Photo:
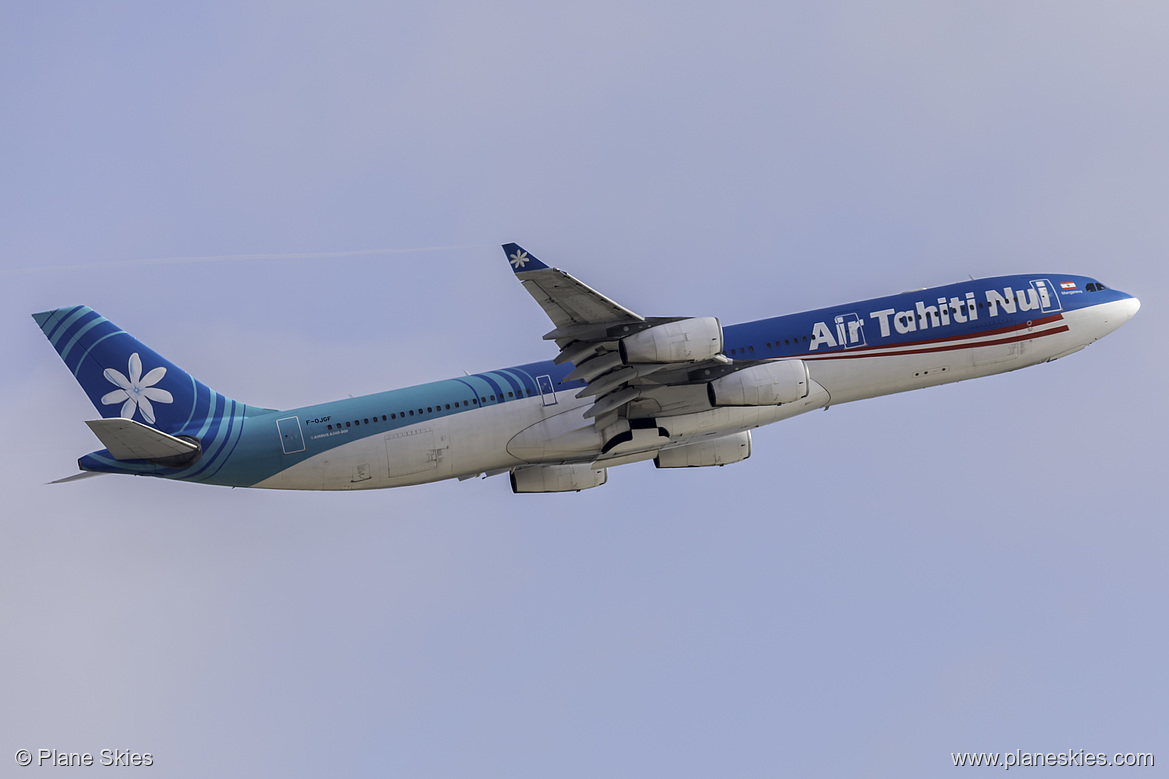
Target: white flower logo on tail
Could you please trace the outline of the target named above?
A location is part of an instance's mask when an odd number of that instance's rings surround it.
[[[141,360],[137,352],[130,356],[128,366],[129,378],[120,372],[111,368],[105,369],[103,374],[107,380],[119,388],[103,396],[101,401],[105,406],[123,402],[120,417],[133,419],[135,410],[139,410],[147,423],[155,424],[155,416],[152,401],[159,403],[169,404],[174,401],[171,392],[153,386],[161,381],[167,371],[165,367],[154,368],[143,377]]]
[[[516,270],[522,269],[526,265],[530,258],[526,252],[521,250],[511,255],[510,256],[511,263]]]

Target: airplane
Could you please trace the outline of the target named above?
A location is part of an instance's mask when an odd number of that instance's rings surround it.
[[[508,474],[514,493],[574,492],[605,484],[610,467],[652,459],[658,468],[724,466],[750,457],[753,429],[831,405],[1001,373],[1055,360],[1084,349],[1130,320],[1141,306],[1138,299],[1085,276],[1059,273],[1014,275],[974,280],[729,326],[714,317],[643,317],[510,242],[502,247],[516,278],[543,309],[555,327],[542,337],[560,349],[553,359],[289,410],[277,410],[244,404],[217,393],[85,305],[55,309],[32,316],[102,416],[86,422],[104,447],[78,459],[80,472],[57,482],[111,472],[218,485],[295,490],[359,490]]]

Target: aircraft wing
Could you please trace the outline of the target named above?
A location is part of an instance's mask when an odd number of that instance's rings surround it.
[[[620,305],[561,270],[549,267],[514,242],[502,246],[518,279],[549,316],[556,328],[543,336],[545,340],[586,337],[603,332],[613,325],[643,323],[644,318]]]
[[[704,382],[728,371],[732,361],[722,354],[722,331],[717,319],[676,317],[658,318],[640,316],[559,269],[551,268],[514,242],[502,246],[516,276],[556,326],[542,338],[555,341],[561,350],[555,363],[571,362],[575,367],[565,380],[584,380],[587,386],[577,394],[578,398],[593,396],[594,403],[584,414],[602,432],[628,417],[629,406],[650,389],[662,386]],[[629,337],[652,330],[631,347]]]

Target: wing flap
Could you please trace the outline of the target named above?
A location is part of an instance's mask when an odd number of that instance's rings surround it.
[[[607,412],[616,410],[641,396],[641,390],[637,387],[626,387],[609,394],[599,399],[587,410],[582,414],[586,418],[603,417]]]
[[[197,444],[175,437],[133,420],[119,417],[85,421],[86,423],[114,458],[118,460],[153,460],[180,457],[193,454],[199,449]]]
[[[608,372],[621,367],[623,363],[618,352],[612,351],[603,354],[583,362],[573,361],[575,368],[565,377],[565,381],[583,380],[587,383]]]

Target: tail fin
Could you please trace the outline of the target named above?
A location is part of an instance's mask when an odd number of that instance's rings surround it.
[[[248,408],[212,390],[87,306],[77,306],[33,314],[35,320],[103,418],[121,417],[140,421],[173,435],[204,426],[209,419],[247,415]]]

